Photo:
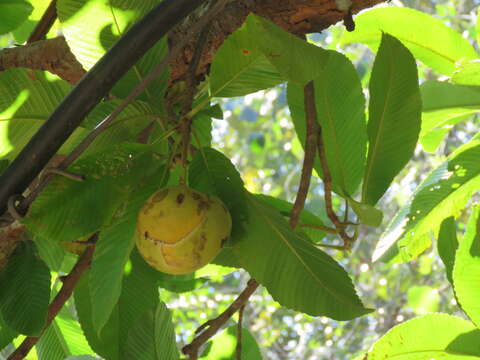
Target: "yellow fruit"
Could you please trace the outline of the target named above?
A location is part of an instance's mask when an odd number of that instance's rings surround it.
[[[224,241],[229,237],[231,230],[231,217],[226,207],[217,197],[206,195],[182,185],[162,189],[151,196],[143,206],[139,213],[136,234],[136,244],[139,251],[147,263],[158,270],[170,274],[184,274],[192,272],[211,262],[219,252]]]

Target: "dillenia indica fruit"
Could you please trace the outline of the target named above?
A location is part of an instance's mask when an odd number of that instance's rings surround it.
[[[143,206],[139,214],[136,232],[136,244],[140,253],[148,264],[160,271],[171,274],[184,274],[192,272],[211,262],[219,252],[224,241],[229,237],[231,230],[231,218],[227,208],[217,197],[206,195],[182,185],[162,189],[151,196]]]

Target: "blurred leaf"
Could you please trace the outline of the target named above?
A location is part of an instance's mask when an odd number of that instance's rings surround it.
[[[32,5],[28,1],[22,0],[2,0],[0,3],[0,34],[4,34],[9,32],[13,30],[23,23],[29,16],[33,9]]]
[[[9,165],[11,163],[7,160],[0,160],[0,174],[2,174],[3,170],[4,172]]]
[[[455,260],[455,254],[458,247],[458,242],[456,234],[456,229],[454,217],[447,217],[441,224],[438,236],[437,243],[438,253],[443,262],[445,266],[446,276],[449,282],[453,285],[452,273],[453,271]]]
[[[252,35],[246,23],[227,38],[216,52],[211,65],[210,78],[210,91],[212,97],[232,97],[245,95],[263,89],[272,87],[284,81],[273,65],[267,59],[261,50],[256,39]]]
[[[382,211],[378,209],[373,206],[363,203],[358,202],[350,198],[349,199],[349,203],[356,214],[360,220],[361,223],[365,225],[374,227],[378,227],[382,224],[383,215]]]
[[[416,10],[405,7],[379,7],[364,12],[355,17],[356,28],[354,32],[346,32],[341,40],[342,44],[358,42],[365,43],[375,52],[378,47],[382,32],[389,33],[401,41],[412,53],[418,59],[428,66],[442,74],[449,75],[454,71],[456,63],[477,58],[479,56],[466,38],[439,20],[429,15]]]
[[[125,353],[125,359],[131,359],[154,360],[175,360],[179,358],[175,340],[175,335],[170,312],[162,301],[154,308],[146,311],[134,324],[126,340]]]
[[[249,214],[248,221],[246,225],[248,231],[242,239],[235,243],[234,250],[242,266],[258,281],[265,286],[274,299],[279,302],[282,306],[314,316],[327,316],[337,320],[347,320],[363,315],[371,311],[363,306],[356,293],[350,278],[343,268],[325,253],[294,232],[280,213],[270,206],[250,195],[248,196]]]
[[[66,358],[63,360],[98,360],[98,358],[94,356],[88,355],[74,355]]]
[[[143,17],[151,8],[157,4],[159,0],[147,0],[143,1],[131,0],[119,0],[115,1],[95,0],[88,1],[84,0],[60,0],[57,4],[58,18],[62,25],[62,32],[71,51],[86,70],[90,70],[93,66],[133,24]],[[167,53],[167,44],[165,38],[156,43],[136,64],[130,71],[121,78],[112,91],[116,96],[125,97]],[[165,70],[164,73],[151,83],[146,90],[139,98],[143,100],[152,100],[160,104],[166,89],[168,74]]]
[[[384,33],[373,68],[369,87],[370,93],[368,132],[369,144],[367,163],[364,178],[362,196],[362,201],[371,205],[375,205],[389,187],[394,178],[410,159],[413,155],[420,130],[422,108],[415,60],[408,50],[396,39]]]
[[[50,272],[46,265],[38,257],[35,253],[33,243],[20,242],[16,249],[10,258],[6,266],[0,273],[0,308],[6,325],[11,328],[23,334],[32,336],[39,335],[45,323],[50,297]]]
[[[424,151],[428,153],[432,153],[436,152],[441,143],[445,138],[448,133],[451,129],[449,128],[441,128],[439,129],[434,129],[430,131],[419,139]]]
[[[375,249],[373,256],[374,261],[379,260],[393,262],[405,262],[415,258],[431,245],[431,231],[437,229],[445,218],[457,214],[465,205],[473,193],[477,191],[480,187],[480,141],[475,139],[458,148],[446,161],[429,174],[425,180],[418,186],[412,199],[400,210],[387,227]]]
[[[212,342],[212,345],[209,351],[206,355],[200,357],[200,360],[236,360],[237,330],[238,324],[227,328],[215,337]],[[258,345],[255,339],[248,329],[242,328],[241,343],[242,341],[242,351],[241,356],[242,360],[262,360],[263,358]]]
[[[342,195],[352,195],[356,191],[363,175],[365,165],[367,134],[364,109],[365,105],[365,98],[363,94],[359,78],[351,62],[342,54],[330,50],[328,60],[319,77],[314,80],[317,120],[322,129],[322,137],[327,161],[332,178],[334,191]],[[306,125],[304,103],[304,88],[291,82],[288,85],[287,98],[295,129],[302,145],[305,144]],[[320,163],[317,158],[315,168],[318,174],[322,174]]]
[[[474,325],[463,319],[445,314],[429,314],[412,319],[394,327],[390,330],[374,344],[373,348],[367,354],[369,360],[384,360],[397,359],[420,360],[438,359],[447,360],[476,360],[480,354],[480,330],[476,329]]]
[[[461,85],[465,85],[480,86],[480,63],[479,59],[475,59],[467,62],[463,62],[458,65],[457,68],[451,77],[451,81],[456,84]]]
[[[480,111],[480,86],[471,86],[457,85],[445,82],[435,81],[426,81],[420,86],[422,97],[423,106],[422,111],[422,122],[421,137],[425,136],[435,129],[455,124],[462,120],[467,119],[466,115],[470,115]]]
[[[87,180],[80,182],[71,180],[64,177],[58,177],[51,182],[35,201],[31,207],[25,222],[29,229],[40,236],[47,237],[55,241],[72,241],[85,236],[89,236],[110,222],[120,205],[129,198],[131,192],[138,188],[142,188],[141,184],[149,179],[163,169],[162,164],[149,146],[137,144],[122,144],[106,151],[83,158],[74,163],[69,170],[75,173],[85,175]]]
[[[467,230],[463,238],[459,243],[455,258],[455,262],[453,270],[453,281],[456,297],[462,309],[468,316],[478,327],[480,324],[480,289],[473,284],[479,284],[480,277],[480,206],[477,204],[473,209],[468,225]]]
[[[434,312],[438,311],[440,300],[440,295],[437,289],[433,288],[429,286],[415,286],[408,289],[407,297],[408,301],[407,305],[413,309],[416,314],[421,315],[428,313]]]
[[[232,218],[232,239],[238,236],[243,230],[243,224],[247,211],[243,183],[238,172],[235,167],[227,157],[218,151],[211,148],[202,148],[198,150],[189,166],[189,186],[203,193],[218,196],[229,210]]]

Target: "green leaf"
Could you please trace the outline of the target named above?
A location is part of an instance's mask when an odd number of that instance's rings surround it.
[[[59,177],[52,181],[31,206],[29,213],[25,220],[27,227],[38,235],[57,241],[71,241],[91,235],[102,227],[108,224],[120,205],[129,197],[130,192],[137,188],[142,181],[158,170],[162,163],[155,156],[150,147],[138,144],[124,144],[100,153],[91,155],[79,160],[68,169],[72,172],[86,176],[86,180],[81,182],[71,180],[64,177]]]
[[[452,273],[453,271],[455,260],[455,254],[458,247],[458,242],[456,234],[456,230],[454,217],[447,217],[441,224],[439,232],[437,241],[437,245],[438,253],[441,259],[445,266],[446,275],[449,282],[453,285]]]
[[[417,69],[414,58],[401,42],[389,35],[383,34],[381,44],[373,68],[369,87],[370,93],[368,132],[369,146],[361,201],[374,206],[389,187],[394,178],[410,159],[413,155],[420,130],[422,106],[418,81]]]
[[[227,38],[215,54],[212,62],[210,74],[210,91],[212,97],[227,97],[242,96],[263,89],[272,87],[284,81],[273,65],[269,62],[257,43],[257,39],[252,36],[246,23]]]
[[[45,72],[22,69],[10,69],[0,73],[0,136],[2,140],[0,144],[0,158],[13,159],[42,124],[50,115],[73,86],[55,76]],[[81,134],[83,130],[79,129],[73,134],[73,138]],[[64,146],[60,151],[65,150]]]
[[[65,341],[57,325],[54,320],[49,326],[44,333],[36,345],[37,355],[39,360],[63,360],[71,354]]]
[[[429,314],[412,319],[394,327],[375,343],[373,347],[368,353],[368,360],[384,360],[397,359],[420,360],[440,359],[445,360],[476,360],[480,354],[480,330],[476,329],[473,324],[463,319],[445,314]]]
[[[62,32],[71,51],[86,70],[90,70],[95,63],[111,48],[126,30],[145,15],[151,8],[157,4],[158,0],[137,1],[133,0],[58,0],[57,5],[58,17],[62,25]],[[153,66],[167,54],[166,38],[156,43],[116,85],[113,90],[114,94],[120,97],[125,97],[141,79],[145,77]],[[154,81],[140,98],[144,100],[155,100],[158,104],[163,97],[169,73],[165,72]]]
[[[480,278],[480,206],[476,205],[473,209],[468,225],[467,230],[463,238],[459,243],[455,258],[455,262],[452,274],[455,294],[458,302],[463,310],[468,316],[478,327],[480,323],[480,292],[478,287],[472,284],[478,284]]]
[[[9,344],[18,336],[18,332],[17,332],[9,327],[8,326],[4,321],[1,312],[0,313],[0,351],[4,348]]]
[[[473,86],[457,85],[445,82],[435,81],[427,81],[420,86],[422,97],[423,106],[422,113],[422,124],[421,137],[428,135],[432,130],[442,128],[451,128],[451,126],[465,119],[470,115],[480,111],[480,86]]]
[[[36,255],[32,243],[21,242],[17,247],[6,266],[0,274],[0,308],[5,322],[7,326],[23,334],[32,336],[39,335],[45,323],[50,296],[50,272],[46,265]]]
[[[124,205],[117,213],[111,225],[101,232],[94,255],[91,268],[90,288],[92,300],[92,313],[94,326],[98,333],[105,326],[111,314],[120,295],[124,273],[124,269],[134,245],[138,212],[150,195],[163,185],[158,182],[165,170],[162,163],[147,153],[146,162],[139,163],[140,167],[135,167],[135,182],[131,182]]]
[[[412,53],[418,59],[428,66],[442,74],[449,75],[455,70],[456,63],[477,58],[478,55],[467,39],[447,25],[431,16],[416,10],[404,7],[384,7],[369,10],[355,17],[356,28],[354,32],[345,33],[341,40],[342,44],[357,42],[365,43],[375,52],[380,42],[381,32],[386,32],[400,40]]]
[[[478,159],[480,155],[480,140],[474,139],[459,148],[442,164],[429,174],[425,180],[418,187],[412,199],[392,220],[383,234],[380,241],[377,245],[372,259],[393,262],[404,262],[415,258],[431,245],[431,236],[430,231],[437,229],[445,218],[457,214],[462,209],[473,193],[480,189],[480,163]]]
[[[473,60],[461,63],[458,65],[455,71],[452,75],[450,80],[454,83],[460,85],[465,85],[480,86],[480,63],[478,59]]]
[[[3,0],[0,3],[0,34],[4,34],[9,32],[13,30],[23,23],[29,16],[33,9],[32,5],[28,1],[22,0]]]
[[[70,356],[64,359],[65,360],[98,360],[98,358],[90,355],[73,355],[75,356]]]
[[[38,253],[40,257],[51,270],[56,271],[60,271],[65,255],[65,250],[59,244],[59,243],[49,238],[41,237],[37,235],[33,235],[32,239],[35,243]]]
[[[290,82],[294,82],[301,86],[323,74],[330,58],[336,52],[328,51],[309,43],[302,39],[286,31],[269,21],[261,17],[251,14],[246,18],[246,27],[250,36],[255,42],[259,44],[259,48],[270,62],[274,66],[284,79]]]
[[[258,281],[265,286],[274,299],[279,302],[282,306],[314,316],[327,316],[337,320],[348,320],[365,314],[371,311],[363,306],[355,291],[351,280],[345,270],[329,256],[293,231],[281,214],[271,207],[250,194],[248,198],[249,214],[246,226],[248,230],[244,237],[234,244],[234,250],[242,266]]]
[[[216,336],[212,341],[212,345],[208,353],[200,357],[200,360],[236,360],[237,329],[238,325],[234,325],[229,327]],[[241,340],[242,344],[242,360],[262,360],[263,358],[259,347],[255,339],[248,329],[242,328]]]
[[[125,357],[128,359],[161,360],[175,360],[179,358],[175,340],[175,335],[170,312],[162,301],[156,307],[147,311],[136,321],[131,330],[126,341]]]
[[[429,132],[421,137],[419,141],[423,148],[425,152],[432,153],[436,152],[441,143],[445,138],[448,133],[451,129],[449,128],[442,128],[438,129],[434,129]]]
[[[196,153],[189,167],[189,186],[203,193],[218,196],[229,210],[232,220],[232,238],[236,238],[244,231],[243,224],[247,211],[243,183],[238,172],[235,167],[227,157],[218,151],[211,148],[201,148]]]
[[[373,206],[363,203],[358,202],[350,198],[349,199],[349,203],[354,211],[357,215],[359,219],[362,224],[374,227],[378,227],[381,225],[383,217],[383,212]]]
[[[415,313],[420,315],[424,314],[438,311],[440,300],[440,295],[438,290],[432,287],[428,286],[415,286],[408,289],[407,296],[408,301],[407,305],[414,310]]]
[[[367,134],[365,119],[365,98],[362,91],[360,80],[351,62],[343,55],[333,51],[329,51],[330,55],[321,75],[314,80],[317,120],[322,128],[322,135],[327,161],[333,181],[334,190],[341,195],[351,195],[356,191],[363,175],[365,165]],[[297,134],[303,147],[305,142],[306,126],[304,103],[304,88],[290,81],[288,85],[287,96],[290,110]],[[318,159],[315,164],[315,168],[318,174],[322,174],[320,163]]]

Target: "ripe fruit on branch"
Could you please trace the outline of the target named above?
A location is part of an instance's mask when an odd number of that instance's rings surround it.
[[[184,274],[192,272],[212,261],[219,252],[224,241],[229,237],[231,230],[231,217],[225,205],[216,197],[200,193],[183,185],[179,185],[162,189],[151,196],[143,206],[139,213],[136,234],[136,244],[139,251],[147,263],[158,270],[170,274]]]

